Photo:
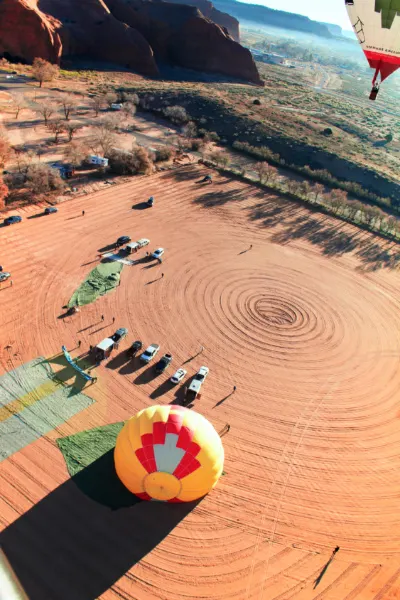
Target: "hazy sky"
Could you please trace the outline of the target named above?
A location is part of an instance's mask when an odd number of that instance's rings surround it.
[[[314,20],[337,24],[344,29],[351,30],[352,28],[348,19],[346,10],[344,0],[256,0],[241,0],[248,3],[261,4],[276,9],[295,13],[305,15]]]

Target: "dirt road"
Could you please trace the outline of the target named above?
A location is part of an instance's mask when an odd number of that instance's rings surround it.
[[[56,355],[64,343],[75,357],[123,325],[130,333],[116,354],[97,369],[98,383],[85,390],[96,402],[50,433],[0,463],[0,539],[31,599],[147,599],[380,600],[399,597],[400,522],[398,515],[400,457],[399,453],[400,347],[399,277],[393,248],[352,227],[284,201],[248,185],[218,175],[210,187],[195,183],[205,172],[189,167],[148,178],[136,178],[130,183],[60,205],[58,214],[36,218],[26,209],[22,224],[0,229],[0,263],[12,273],[13,287],[3,284],[0,293],[0,375],[36,357]],[[82,493],[69,477],[55,438],[124,419],[145,406],[174,401],[175,391],[165,381],[183,364],[191,377],[203,363],[211,370],[196,408],[220,430],[228,422],[231,430],[223,439],[226,453],[225,473],[215,490],[195,507],[161,506],[152,502],[111,511]],[[71,318],[59,319],[63,306],[96,262],[98,252],[122,235],[151,238],[150,248],[165,247],[163,265],[143,262],[124,268],[120,287]],[[172,368],[162,377],[124,358],[124,351],[134,339],[161,343],[161,351],[173,354]],[[143,209],[142,201],[152,194],[156,201],[153,209]],[[334,547],[341,547],[328,566]],[[205,352],[192,359],[202,345]]]

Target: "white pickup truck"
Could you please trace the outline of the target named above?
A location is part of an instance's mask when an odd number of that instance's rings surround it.
[[[161,347],[157,344],[153,343],[141,354],[140,359],[143,362],[147,364],[148,363],[155,357]]]
[[[205,380],[209,372],[209,368],[205,366],[202,366],[197,373],[193,379],[187,390],[186,399],[189,401],[195,400],[198,395]]]

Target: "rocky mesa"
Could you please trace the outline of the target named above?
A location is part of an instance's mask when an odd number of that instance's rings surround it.
[[[157,61],[196,70],[224,75],[263,85],[250,52],[233,39],[228,29],[215,23],[194,6],[147,0],[0,0],[0,56],[30,62],[37,56],[58,64],[64,58],[80,58],[115,63],[149,76],[158,76]],[[212,16],[212,3],[205,1],[205,7]],[[236,35],[234,27],[231,32]]]

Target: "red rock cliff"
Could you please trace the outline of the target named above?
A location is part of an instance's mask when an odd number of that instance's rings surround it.
[[[258,84],[262,83],[250,52],[232,39],[226,30],[214,23],[193,6],[145,0],[0,0],[0,56],[4,55],[30,62],[37,56],[53,62],[60,62],[61,57],[79,57],[119,64],[150,76],[158,75],[156,59],[186,68],[215,73],[246,80]],[[211,15],[214,9],[208,0],[189,0],[202,3],[203,10]]]
[[[228,33],[235,41],[240,42],[239,21],[234,17],[215,8],[210,0],[173,0],[174,3],[196,6],[201,12],[203,16],[204,16],[218,25],[227,30]]]
[[[193,6],[158,1],[136,0],[104,0],[114,16],[141,32],[148,41],[153,49],[157,59],[166,62],[183,67],[206,72],[219,73],[232,77],[244,79],[258,85],[262,83],[250,51],[244,48],[232,39],[222,28],[203,16],[199,10]]]
[[[57,32],[57,24],[56,20],[42,13],[33,0],[0,0],[0,54],[32,63],[33,58],[39,57],[54,63],[59,61],[62,49],[61,41]]]

